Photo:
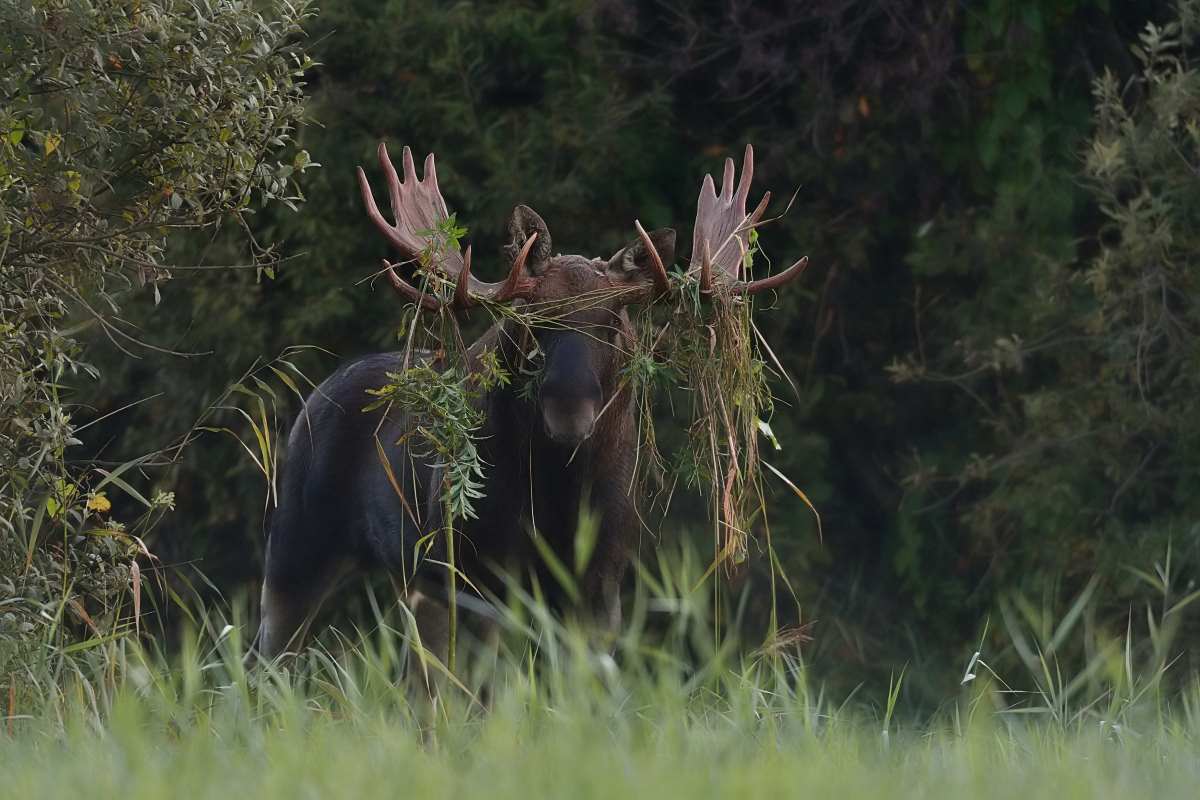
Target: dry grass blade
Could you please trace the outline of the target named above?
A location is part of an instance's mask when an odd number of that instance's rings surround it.
[[[142,594],[141,590],[142,586],[140,567],[135,560],[130,561],[130,579],[132,590],[132,598],[135,628],[137,635],[140,636],[141,632],[140,624],[141,620],[141,602]]]
[[[755,654],[762,656],[774,656],[799,647],[813,641],[812,630],[817,620],[812,620],[800,624],[784,626],[775,631]]]
[[[818,535],[821,541],[823,541],[823,532],[820,514],[815,506],[803,491],[774,466],[764,460],[763,465],[787,485],[812,512],[816,520],[818,529]]]

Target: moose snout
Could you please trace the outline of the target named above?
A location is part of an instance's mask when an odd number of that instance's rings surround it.
[[[554,442],[570,446],[576,446],[592,435],[600,407],[600,386],[586,387],[584,391],[573,391],[544,386],[541,399],[543,423],[546,434]]]

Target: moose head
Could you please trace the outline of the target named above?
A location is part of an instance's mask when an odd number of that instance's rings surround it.
[[[552,442],[576,448],[593,434],[600,416],[616,390],[622,354],[630,351],[632,329],[627,309],[669,297],[672,285],[666,266],[675,262],[676,232],[668,227],[648,232],[635,220],[637,238],[608,258],[555,254],[547,224],[532,208],[516,205],[508,225],[510,241],[504,250],[510,265],[507,277],[498,283],[481,282],[471,274],[472,251],[441,248],[433,253],[437,263],[427,265],[454,281],[451,309],[461,312],[484,303],[520,303],[541,323],[507,338],[506,354],[520,358],[532,352],[543,358],[537,399],[545,434]],[[806,258],[770,278],[748,281],[739,279],[750,231],[760,222],[771,196],[768,192],[750,214],[745,211],[753,172],[753,149],[747,145],[740,180],[734,189],[734,161],[727,159],[720,195],[710,175],[705,177],[699,197],[689,273],[696,273],[703,296],[721,292],[744,296],[776,288],[799,276],[807,264]],[[428,233],[449,217],[438,186],[434,154],[427,156],[420,179],[409,147],[402,149],[402,179],[391,161],[385,145],[380,143],[377,154],[384,174],[394,222],[388,222],[379,209],[364,170],[357,169],[360,188],[370,219],[407,262],[429,255]],[[392,263],[382,262],[392,286],[404,299],[438,311],[442,302],[401,278]]]

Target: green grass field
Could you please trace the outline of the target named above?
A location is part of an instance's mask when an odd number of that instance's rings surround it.
[[[748,698],[742,708],[689,709],[683,702],[664,709],[649,699],[599,702],[593,697],[559,707],[534,707],[508,697],[484,717],[456,719],[426,730],[383,711],[341,716],[313,707],[263,719],[227,697],[219,714],[176,726],[153,716],[130,697],[120,702],[103,728],[78,723],[59,736],[43,733],[0,744],[0,793],[7,797],[416,797],[813,797],[1029,797],[1130,798],[1195,797],[1200,773],[1197,748],[1189,733],[1163,725],[1120,740],[1097,729],[1054,731],[1029,723],[1015,729],[989,721],[960,734],[943,727],[894,733],[890,740],[873,726],[828,719],[817,731],[809,729],[801,711],[755,716]]]
[[[0,797],[79,797],[570,797],[1016,797],[1091,798],[1196,797],[1200,783],[1200,682],[1171,673],[1169,626],[1156,625],[1157,641],[1092,640],[1088,659],[1067,672],[1065,641],[1078,637],[1079,604],[1049,630],[1050,642],[1024,641],[1035,657],[1026,673],[1006,679],[993,673],[986,656],[969,663],[960,690],[931,711],[908,711],[899,699],[914,675],[900,673],[877,698],[866,687],[847,698],[830,698],[794,646],[754,652],[729,635],[716,639],[702,600],[680,595],[659,624],[639,601],[621,638],[600,648],[584,634],[551,619],[533,602],[505,610],[504,631],[495,647],[472,646],[468,637],[454,680],[426,661],[438,697],[430,699],[402,612],[381,613],[372,630],[345,637],[331,634],[286,667],[244,667],[242,625],[207,620],[169,656],[155,655],[127,640],[100,642],[68,653],[50,646],[27,662],[0,739]]]

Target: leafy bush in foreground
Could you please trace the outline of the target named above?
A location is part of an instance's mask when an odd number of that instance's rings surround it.
[[[0,5],[0,361],[0,677],[0,682],[16,681],[21,663],[10,661],[33,641],[55,641],[67,629],[97,638],[113,631],[117,601],[140,581],[133,555],[144,548],[139,538],[174,502],[169,491],[142,494],[129,482],[151,455],[118,466],[73,464],[70,447],[78,443],[75,414],[89,405],[84,386],[100,377],[80,343],[79,332],[92,327],[130,357],[155,345],[118,317],[120,304],[138,293],[160,297],[160,284],[190,264],[171,264],[164,256],[167,241],[180,230],[213,230],[222,225],[243,225],[254,204],[277,201],[291,205],[300,199],[294,176],[310,165],[303,150],[285,164],[273,158],[288,146],[303,113],[302,73],[309,63],[295,44],[309,10],[303,2],[242,3],[231,0],[157,0],[131,4],[114,0],[40,0]],[[113,513],[112,495],[120,491],[143,508],[140,516]],[[268,271],[276,257],[251,239],[250,263]]]

